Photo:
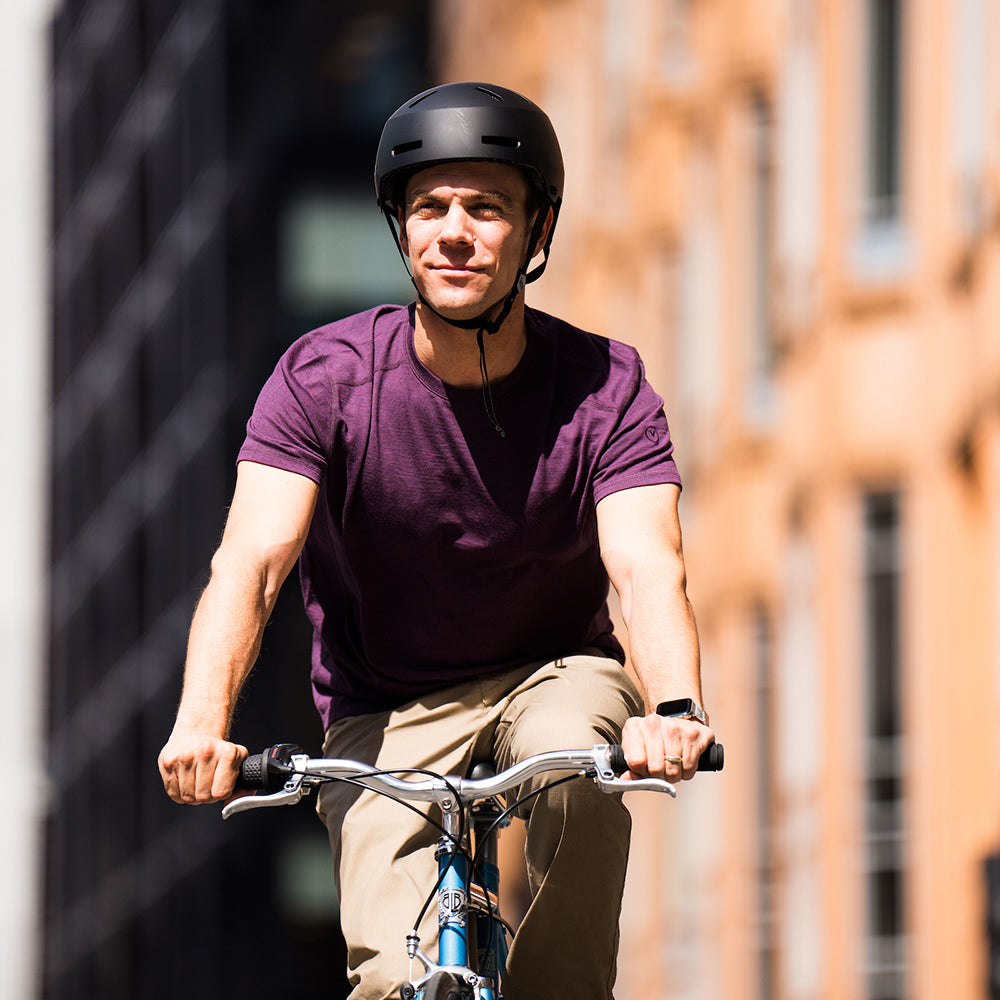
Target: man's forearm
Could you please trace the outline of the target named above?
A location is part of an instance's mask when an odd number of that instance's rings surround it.
[[[249,580],[224,570],[214,569],[212,577],[198,604],[190,630],[183,690],[174,730],[227,739],[238,696],[259,652],[262,634],[270,611],[262,587]]]
[[[662,579],[636,580],[626,620],[630,647],[630,659],[642,686],[648,710],[653,711],[659,703],[671,699],[689,697],[703,705],[700,671],[699,643],[694,613],[681,584]]]

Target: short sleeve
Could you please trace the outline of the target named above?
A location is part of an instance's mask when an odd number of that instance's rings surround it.
[[[330,381],[327,377],[323,359],[310,349],[308,340],[294,344],[282,358],[262,389],[247,425],[247,434],[238,456],[239,461],[251,461],[303,475],[319,483],[326,470],[334,435],[335,412],[329,394]]]
[[[615,390],[619,400],[616,418],[607,435],[597,460],[593,490],[595,503],[612,493],[631,488],[651,485],[672,484],[681,485],[681,478],[673,456],[673,445],[662,399],[647,382],[641,360],[633,349],[627,348],[629,358]]]

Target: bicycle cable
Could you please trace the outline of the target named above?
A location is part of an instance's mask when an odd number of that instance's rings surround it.
[[[427,910],[436,897],[446,875],[460,855],[469,863],[469,879],[478,877],[480,884],[484,883],[484,873],[482,868],[481,845],[477,845],[475,853],[466,850],[462,844],[465,809],[460,812],[461,822],[459,839],[451,838],[456,851],[450,857],[447,865],[441,870],[414,923],[413,933],[416,934]],[[583,776],[584,772],[577,772],[552,782],[523,796],[503,810],[489,827],[482,841],[484,846],[503,820],[521,805],[551,788]],[[501,922],[513,937],[513,929],[500,915],[498,909],[489,898],[484,885],[484,896],[487,905],[486,914],[491,924],[491,931],[484,956],[487,961],[492,949],[493,931],[496,922]]]
[[[416,934],[420,924],[431,903],[436,896],[445,876],[459,855],[472,865],[472,859],[469,853],[463,848],[462,843],[466,835],[466,818],[464,809],[458,809],[459,828],[456,834],[449,833],[444,826],[416,806],[386,790],[370,787],[359,777],[314,775],[318,783],[343,782],[379,794],[409,809],[418,815],[450,841],[455,850],[450,856],[448,864],[442,869],[434,886],[425,901],[414,924],[413,933]],[[462,801],[457,788],[444,775],[422,768],[402,768],[398,769],[384,769],[365,773],[364,778],[381,776],[420,775],[442,781],[457,803]],[[294,772],[302,774],[306,772]]]
[[[482,839],[482,845],[477,843],[475,852],[470,861],[470,870],[473,876],[478,875],[481,885],[484,881],[484,874],[482,868],[482,851],[501,824],[522,805],[544,792],[593,773],[593,771],[578,771],[551,782],[522,796],[502,810],[487,829]],[[482,964],[488,964],[494,941],[495,924],[499,921],[513,938],[514,930],[499,913],[499,905],[494,905],[483,887],[487,906],[486,914],[490,922],[490,930]]]
[[[496,924],[500,923],[513,938],[514,928],[500,915],[498,903],[493,902],[485,888],[482,851],[502,823],[524,804],[551,789],[594,773],[592,769],[578,771],[555,780],[520,797],[501,811],[490,824],[474,852],[464,849],[463,844],[466,834],[466,809],[458,809],[459,827],[457,834],[450,834],[443,825],[411,803],[394,795],[390,791],[370,787],[359,777],[311,775],[300,771],[292,772],[312,778],[319,784],[330,782],[343,782],[388,798],[414,812],[451,842],[454,849],[422,906],[414,923],[412,932],[415,936],[429,907],[436,897],[445,877],[460,855],[469,865],[469,878],[477,878],[482,886],[486,907],[485,914],[491,923],[482,964],[488,964],[493,948]],[[462,801],[457,789],[445,776],[427,769],[417,768],[400,768],[366,772],[364,777],[419,775],[442,781],[457,802]]]
[[[314,775],[299,771],[291,772],[310,778],[316,784],[343,782],[388,798],[415,813],[458,847],[460,838],[464,835],[464,814],[460,812],[459,833],[455,835],[448,833],[444,826],[411,802],[395,796],[391,791],[370,787],[361,778],[346,776],[334,776]],[[417,768],[379,770],[365,773],[364,777],[374,777],[385,776],[394,777],[406,774],[422,775],[426,777],[439,779],[444,782],[450,793],[458,799],[458,792],[454,785],[443,776],[430,770]]]

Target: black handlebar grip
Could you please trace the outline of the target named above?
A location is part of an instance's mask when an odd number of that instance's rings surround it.
[[[699,760],[697,770],[702,771],[722,771],[724,766],[724,745],[712,742],[702,754]]]
[[[615,744],[609,746],[609,757],[611,769],[615,775],[620,775],[628,771],[629,768],[621,745]]]
[[[239,775],[236,781],[236,788],[243,790],[259,790],[265,787],[263,770],[264,754],[260,753],[247,756],[242,762]]]
[[[259,754],[250,755],[242,762],[235,788],[242,789],[275,792],[280,790],[293,772],[291,761],[292,754],[303,754],[302,748],[295,744],[277,744]]]
[[[703,753],[699,760],[697,770],[702,771],[722,771],[724,764],[724,748],[722,744],[712,743]],[[621,745],[611,745],[609,749],[610,764],[615,774],[620,775],[629,770]]]

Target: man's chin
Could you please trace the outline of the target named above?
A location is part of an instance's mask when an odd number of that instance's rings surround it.
[[[439,316],[449,321],[456,322],[466,322],[477,319],[485,313],[490,313],[499,303],[477,299],[473,301],[457,301],[438,296],[428,296],[425,292],[421,292],[422,304],[428,306]]]

